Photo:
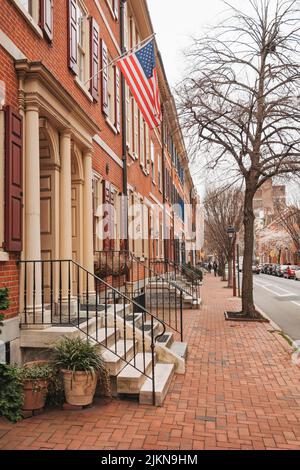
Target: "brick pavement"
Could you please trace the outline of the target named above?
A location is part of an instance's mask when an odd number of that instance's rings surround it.
[[[230,292],[219,279],[207,275],[203,295],[204,304],[200,311],[193,310],[185,313],[186,340],[189,344],[189,354],[185,376],[175,375],[163,407],[141,406],[131,401],[99,401],[90,409],[78,412],[55,410],[13,425],[0,418],[0,449],[132,449],[173,450],[252,449],[300,449],[300,367],[292,364],[290,348],[286,341],[267,324],[243,324],[224,321],[223,313],[225,308],[232,310],[239,308],[239,301],[230,298]]]

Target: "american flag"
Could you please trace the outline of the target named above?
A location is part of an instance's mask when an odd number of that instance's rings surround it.
[[[121,70],[142,114],[150,129],[152,129],[159,126],[162,120],[157,72],[154,45],[154,41],[152,40],[136,51],[127,55],[118,61],[117,64]]]

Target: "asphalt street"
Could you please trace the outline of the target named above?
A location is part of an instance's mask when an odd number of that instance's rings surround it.
[[[290,280],[262,274],[258,275],[254,275],[254,296],[256,305],[261,309],[289,336],[294,340],[300,340],[300,281]]]

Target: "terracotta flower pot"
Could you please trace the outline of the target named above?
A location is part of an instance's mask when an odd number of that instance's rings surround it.
[[[62,370],[65,394],[67,403],[78,406],[83,406],[90,405],[93,401],[94,396],[96,388],[98,377],[97,373],[84,372],[78,371],[74,372],[67,370]]]
[[[25,380],[23,384],[24,401],[22,409],[26,411],[31,411],[38,410],[44,408],[47,394],[48,386],[48,381],[43,379],[37,380]]]

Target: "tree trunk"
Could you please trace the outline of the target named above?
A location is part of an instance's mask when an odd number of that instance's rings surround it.
[[[218,275],[223,278],[221,279],[224,281],[226,276],[225,275],[225,265],[224,261],[219,259],[219,262]]]
[[[228,288],[232,288],[233,286],[233,267],[232,258],[228,258]]]
[[[254,221],[255,219],[253,207],[253,200],[255,192],[253,189],[246,186],[244,209],[244,253],[243,264],[242,297],[242,309],[243,313],[254,318],[257,316],[254,303],[253,292],[253,279],[252,266],[253,260],[254,238]]]

